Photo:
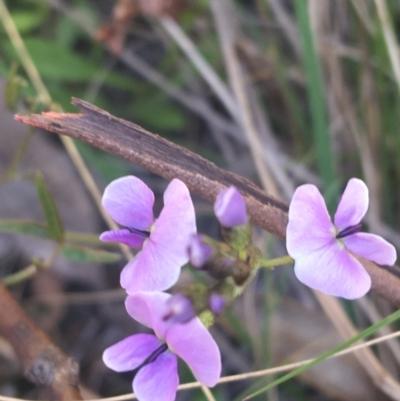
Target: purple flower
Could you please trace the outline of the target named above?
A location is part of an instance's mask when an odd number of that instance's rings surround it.
[[[217,218],[222,226],[228,228],[232,228],[236,226],[241,225],[247,224],[248,220],[245,201],[243,197],[240,193],[235,187],[231,186],[221,191],[218,195],[214,205],[214,211]]]
[[[197,380],[206,386],[211,387],[215,385],[220,377],[221,365],[219,349],[209,332],[197,317],[184,325],[178,324],[170,324],[162,319],[167,309],[166,303],[171,296],[165,293],[155,292],[139,292],[127,297],[126,308],[131,317],[146,326],[154,330],[155,334],[135,334],[106,349],[103,354],[104,363],[110,368],[118,372],[123,372],[138,369],[133,381],[133,390],[139,401],[154,401],[158,400],[169,401],[174,401],[179,381],[177,370],[177,356],[181,357],[189,366]]]
[[[287,249],[289,254],[295,261],[295,274],[300,281],[313,288],[328,294],[349,299],[355,299],[361,297],[367,293],[371,286],[371,279],[362,265],[352,254],[358,255],[379,264],[388,265],[394,264],[396,259],[396,249],[381,237],[367,233],[360,233],[362,219],[366,213],[368,206],[368,189],[362,180],[352,178],[348,183],[339,204],[332,223],[322,196],[316,187],[310,184],[300,186],[295,193],[289,208],[289,221],[287,229]]]
[[[179,277],[181,266],[188,262],[187,245],[190,237],[196,232],[195,213],[188,189],[182,181],[175,179],[171,181],[164,193],[164,206],[157,220],[153,214],[154,194],[148,186],[138,178],[133,176],[127,176],[116,180],[110,183],[105,190],[102,201],[104,208],[115,221],[125,227],[118,230],[108,231],[101,234],[100,239],[106,242],[119,242],[134,247],[143,247],[142,251],[137,253],[135,257],[126,265],[121,274],[121,285],[130,294],[139,291],[163,291],[175,284]]]

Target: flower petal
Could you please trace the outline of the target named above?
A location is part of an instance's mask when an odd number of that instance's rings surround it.
[[[120,230],[115,230],[103,232],[100,236],[100,240],[104,242],[116,242],[120,243],[125,244],[133,248],[142,246],[146,238],[144,236],[131,232],[127,229],[118,229]]]
[[[360,223],[367,211],[369,202],[368,192],[368,188],[362,180],[355,178],[349,179],[349,181],[344,191],[336,212],[334,218],[334,222],[339,231],[340,231]]]
[[[179,378],[177,372],[177,359],[175,355],[170,352],[166,352],[157,357],[157,359],[153,362],[148,364],[141,368],[133,380],[133,390],[138,400],[143,401],[155,401],[159,400],[166,401],[173,401],[175,400],[177,388],[179,384]]]
[[[187,248],[189,240],[192,235],[196,233],[196,221],[195,212],[191,197],[188,189],[184,183],[177,179],[171,181],[164,194],[164,207],[154,225],[150,238],[157,248],[157,252],[160,259],[164,259],[162,263],[166,263],[171,266],[182,266],[188,262],[188,255]]]
[[[309,184],[300,186],[296,189],[289,207],[289,219],[287,229],[287,242],[286,244],[289,255],[295,259],[301,257],[305,256],[322,248],[334,241],[335,231],[323,198],[316,186]]]
[[[227,228],[231,228],[236,226],[241,225],[247,224],[248,220],[245,201],[243,197],[240,193],[234,186],[230,186],[219,193],[216,199],[214,206],[214,211],[217,218],[222,226]]]
[[[167,302],[171,297],[170,294],[159,292],[138,292],[129,296],[128,296],[125,302],[125,306],[130,316],[134,319],[147,327],[152,328],[155,332],[158,338],[164,339],[166,330],[170,325],[162,320],[168,311]]]
[[[178,279],[181,270],[181,266],[176,264],[168,263],[168,255],[163,254],[157,246],[149,240],[144,243],[143,249],[124,267],[121,273],[120,282],[122,287],[126,290],[128,294],[133,294],[139,291],[162,291],[167,289],[174,285]]]
[[[329,295],[337,296],[349,299],[353,299],[360,298],[368,292],[371,286],[371,280],[368,274],[360,262],[347,252],[346,248],[339,249],[339,244],[335,243],[334,244],[312,254],[296,259],[295,264],[295,273],[298,279],[304,284]]]
[[[128,227],[135,228],[139,230],[148,230],[154,221],[153,211],[154,195],[150,188],[144,182],[138,178],[133,176],[128,176],[117,179],[111,182],[106,188],[103,195],[102,202],[103,206],[109,215],[119,224]]]
[[[209,387],[215,386],[221,374],[221,358],[219,349],[214,339],[198,318],[194,318],[189,322],[185,324],[176,324],[170,326],[166,333],[166,340],[171,350],[184,360],[188,364],[197,380]]]
[[[388,265],[390,266],[394,264],[397,258],[395,247],[381,237],[370,233],[357,233],[344,238],[343,239],[346,247],[352,252],[376,263],[383,265]]]
[[[159,217],[154,224],[148,241],[144,243],[143,250],[126,266],[121,275],[121,285],[130,294],[140,291],[163,291],[175,284],[178,279],[181,268],[188,260],[187,246],[190,238],[196,231],[195,212],[189,192],[185,184],[179,180],[173,179],[164,193],[164,201],[165,205]]]
[[[149,334],[136,334],[126,338],[106,349],[103,353],[103,360],[107,367],[118,372],[123,372],[133,370],[142,364],[161,344],[160,340],[156,336]]]

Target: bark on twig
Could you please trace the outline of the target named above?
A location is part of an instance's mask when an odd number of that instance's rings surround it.
[[[62,351],[57,348],[47,336],[27,315],[14,299],[7,289],[0,282],[0,334],[7,338],[13,347],[23,367],[25,376],[36,385],[46,387],[49,391],[49,399],[62,401],[67,400],[82,400],[78,385],[78,378],[79,368],[77,362],[65,355]]]
[[[234,173],[226,171],[190,151],[145,130],[136,124],[115,117],[107,112],[79,99],[73,99],[73,104],[80,109],[81,113],[66,113],[46,112],[39,115],[24,116],[18,115],[14,118],[18,121],[77,139],[103,150],[123,158],[167,179],[178,178],[185,182],[189,189],[194,193],[214,203],[217,194],[226,186],[233,185],[237,187],[246,199],[247,209],[251,219],[255,224],[281,238],[285,237],[286,231],[288,206],[270,196],[250,181]],[[379,267],[373,263],[360,258],[372,279],[372,289],[379,295],[400,307],[400,270],[396,267],[390,270]]]

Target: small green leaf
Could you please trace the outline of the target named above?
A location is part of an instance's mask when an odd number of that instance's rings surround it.
[[[18,75],[18,65],[15,61],[11,67],[9,72],[5,89],[5,98],[7,106],[10,110],[15,111],[16,109],[17,103],[21,96],[22,89],[29,85],[25,79]]]
[[[35,182],[39,197],[42,207],[48,226],[48,230],[51,238],[61,244],[64,240],[64,230],[57,208],[53,198],[44,180],[43,176],[38,172],[35,177]]]
[[[49,239],[50,235],[48,229],[45,225],[31,221],[25,220],[11,220],[0,220],[0,232],[20,234],[29,235]]]
[[[73,245],[64,245],[62,248],[62,252],[64,256],[70,260],[80,262],[85,262],[108,263],[115,262],[122,258],[120,254],[94,249]]]

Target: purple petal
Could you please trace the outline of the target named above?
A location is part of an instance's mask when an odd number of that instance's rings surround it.
[[[306,256],[334,242],[336,234],[323,198],[318,189],[313,185],[308,184],[300,186],[296,189],[289,207],[289,219],[287,229],[287,242],[286,244],[289,255],[295,259],[301,257]]]
[[[134,319],[147,327],[152,328],[155,332],[158,338],[165,339],[165,332],[170,325],[162,320],[168,311],[167,302],[171,297],[170,294],[159,292],[138,292],[129,296],[128,296],[125,302],[125,306],[130,316]]]
[[[133,294],[139,291],[162,291],[171,287],[175,284],[179,277],[181,266],[178,264],[173,264],[168,258],[168,252],[164,252],[150,240],[145,242],[142,250],[125,266],[121,273],[121,278],[120,282],[122,287],[125,288],[128,294]]]
[[[397,258],[395,247],[381,237],[373,234],[365,233],[358,233],[353,235],[343,238],[345,245],[351,252],[381,265],[388,265],[390,266],[394,264]]]
[[[371,286],[371,280],[368,274],[359,261],[349,254],[344,246],[340,247],[340,244],[335,243],[319,251],[316,251],[307,256],[296,259],[295,264],[295,273],[298,279],[304,284],[329,295],[337,296],[349,299],[353,299],[360,298],[368,292]]]
[[[246,205],[245,201],[243,197],[240,193],[235,187],[232,186],[221,191],[218,195],[214,205],[214,211],[217,218],[222,226],[227,228],[231,228],[236,226],[245,224],[248,222],[248,218],[246,210]]]
[[[133,370],[142,364],[161,344],[160,340],[156,336],[149,334],[136,334],[126,338],[106,349],[103,354],[103,360],[107,367],[118,372],[123,372]]]
[[[138,178],[133,176],[128,176],[117,179],[111,182],[106,188],[103,195],[102,202],[103,206],[107,212],[117,223],[126,227],[135,228],[139,230],[149,230],[154,221],[153,211],[154,195],[150,188],[144,182]]]
[[[188,246],[188,250],[189,258],[191,265],[196,268],[200,268],[204,266],[208,260],[212,257],[214,251],[213,247],[205,243],[202,235],[195,234],[191,236],[189,240]]]
[[[168,351],[158,356],[155,361],[141,368],[133,380],[133,390],[138,400],[143,401],[156,401],[160,400],[165,401],[173,401],[175,400],[177,388],[179,384],[179,378],[177,372],[177,359],[175,355]]]
[[[148,241],[144,243],[143,250],[132,259],[121,273],[121,285],[130,294],[140,291],[163,291],[175,284],[178,279],[181,268],[188,260],[187,246],[190,238],[196,231],[195,214],[193,204],[188,190],[184,183],[174,178],[167,188],[164,194],[164,201],[165,205],[159,217],[154,224]]]
[[[349,179],[349,181],[345,189],[334,217],[334,222],[339,231],[346,229],[348,227],[353,226],[361,222],[367,211],[369,202],[368,193],[368,188],[362,180],[355,178]]]
[[[185,324],[178,324],[170,326],[166,334],[166,340],[171,350],[184,360],[188,364],[197,380],[206,386],[211,387],[217,383],[221,373],[221,358],[218,346],[211,335],[198,318],[194,318],[189,322]]]
[[[115,230],[103,232],[100,236],[100,240],[104,242],[115,242],[124,244],[134,248],[137,247],[141,247],[145,241],[146,237],[135,233],[130,232],[128,229],[118,229],[120,230]]]
[[[196,220],[194,207],[188,189],[184,183],[177,179],[171,181],[164,194],[164,207],[154,225],[151,235],[151,241],[157,246],[159,254],[168,259],[168,264],[182,266],[188,262],[187,245],[192,235],[196,233]]]
[[[168,299],[166,303],[167,307],[167,313],[163,316],[163,320],[170,323],[179,324],[186,323],[195,317],[196,315],[192,302],[189,298],[183,295],[178,293],[173,295]]]

